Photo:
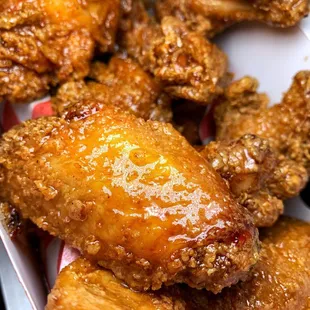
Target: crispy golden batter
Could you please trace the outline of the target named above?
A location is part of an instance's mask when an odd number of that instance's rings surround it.
[[[24,218],[29,218],[40,227],[82,251],[86,257],[99,262],[105,268],[112,269],[118,278],[123,279],[132,287],[139,289],[159,289],[163,283],[185,282],[191,286],[200,288],[204,287],[215,292],[234,283],[244,276],[257,257],[257,234],[249,213],[234,201],[225,183],[213,169],[186,141],[170,124],[142,120],[108,106],[97,110],[94,105],[91,111],[74,111],[64,119],[53,117],[29,121],[5,133],[0,143],[0,198],[10,203],[19,210]]]
[[[135,310],[155,309],[160,310],[211,310],[229,310],[236,309],[240,310],[261,309],[288,310],[309,310],[310,272],[308,261],[310,253],[310,225],[300,221],[283,217],[277,222],[275,226],[261,231],[262,249],[260,259],[250,273],[248,280],[230,288],[225,288],[222,293],[215,295],[203,290],[198,291],[187,287],[174,285],[160,290],[154,293],[137,293],[123,286],[111,273],[93,265],[84,259],[79,259],[63,270],[58,277],[56,284],[48,298],[48,304],[46,310],[58,310],[85,309],[92,310],[107,309],[116,310],[120,309]]]
[[[168,289],[164,288],[159,291],[143,293],[134,291],[129,289],[110,272],[106,270],[102,269],[95,265],[84,259],[80,258],[62,270],[57,279],[54,287],[48,297],[48,303],[45,310],[105,310],[103,309],[112,310],[185,310],[185,301],[179,296],[180,292],[176,286]]]
[[[118,24],[120,5],[119,0],[109,0],[105,1],[93,0],[11,0],[1,1],[0,10],[0,101],[5,100],[12,102],[28,102],[48,92],[48,85],[74,78],[82,78],[88,74],[89,64],[94,52],[95,45],[104,52],[112,49],[116,28]]]
[[[230,189],[236,199],[244,206],[249,209],[254,216],[254,220],[257,227],[264,227],[273,225],[283,211],[283,205],[282,200],[293,197],[298,195],[305,185],[308,179],[307,171],[302,166],[298,165],[293,161],[286,159],[279,160],[278,153],[272,150],[269,145],[267,140],[261,139],[252,135],[245,135],[239,139],[227,141],[212,142],[205,147],[201,147],[200,154],[209,161],[212,166],[222,177],[228,181]]]
[[[261,254],[258,262],[254,267],[248,280],[228,289],[224,289],[222,293],[217,295],[207,294],[202,294],[198,291],[192,290],[189,298],[193,305],[194,309],[200,309],[229,310],[233,309],[244,310],[257,309],[291,310],[295,309],[302,310],[309,310],[310,274],[309,260],[310,250],[310,224],[293,219],[283,217],[271,228],[265,229],[260,231],[260,236],[262,243]]]
[[[127,26],[120,40],[120,44],[126,49],[129,55],[136,59],[145,70],[150,72],[163,83],[167,92],[173,96],[191,100],[203,104],[208,104],[212,98],[222,92],[221,83],[227,69],[227,60],[224,53],[202,36],[187,29],[186,25],[174,17],[167,17],[162,19],[161,24],[156,24],[148,15],[139,1],[137,1],[127,19]]]
[[[247,0],[156,0],[157,14],[160,19],[169,16],[174,16],[186,24],[189,29],[196,31],[208,37],[212,37],[219,32],[233,24],[244,21],[259,21],[279,27],[289,27],[298,23],[302,18],[308,14],[309,10],[309,0],[301,0]]]
[[[65,115],[70,109],[72,105],[78,105],[78,109],[83,107],[86,101],[95,100],[96,104],[99,101],[103,104],[111,104],[125,110],[129,111],[138,117],[142,117],[146,120],[155,120],[169,122],[172,120],[172,116],[170,98],[162,92],[162,88],[160,84],[153,79],[150,75],[143,71],[141,67],[131,59],[118,56],[114,56],[106,66],[104,63],[97,62],[92,65],[89,77],[94,80],[90,82],[85,82],[82,80],[75,82],[69,82],[61,86],[54,100],[54,108],[59,115]]]
[[[287,158],[292,160],[298,164],[310,171],[310,71],[300,71],[294,78],[293,84],[283,98],[282,103],[267,109],[268,98],[265,95],[256,93],[258,84],[256,80],[249,77],[244,78],[231,84],[226,91],[223,97],[218,98],[218,104],[215,110],[215,117],[217,128],[217,140],[226,140],[238,138],[247,133],[253,134],[268,140],[271,147]]]

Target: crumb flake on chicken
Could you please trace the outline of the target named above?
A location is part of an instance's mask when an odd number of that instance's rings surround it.
[[[13,103],[19,103],[30,102],[47,93],[50,86],[71,79],[83,78],[88,74],[90,61],[93,57],[95,46],[102,52],[111,51],[113,47],[115,34],[119,18],[120,5],[119,0],[98,1],[90,0],[83,1],[73,0],[12,0],[1,2],[0,7],[0,100],[7,100]]]

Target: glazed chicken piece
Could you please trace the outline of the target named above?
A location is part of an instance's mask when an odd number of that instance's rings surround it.
[[[20,103],[29,102],[40,97],[48,92],[49,86],[72,79],[84,78],[89,72],[89,64],[96,46],[101,52],[112,51],[116,29],[118,24],[120,5],[119,0],[109,0],[105,1],[91,0],[80,1],[76,0],[11,0],[1,1],[0,10],[0,101],[6,100],[13,103]]]
[[[77,105],[77,107],[82,109],[85,101],[95,100],[95,104],[98,105],[98,100],[104,107],[104,104],[112,104],[123,110],[128,111],[141,118],[166,122],[171,122],[172,116],[170,98],[162,90],[161,85],[142,69],[139,65],[129,58],[123,58],[119,56],[113,56],[108,65],[103,63],[97,62],[92,65],[89,77],[92,81],[86,82],[82,80],[74,82],[68,82],[60,87],[54,100],[54,110],[60,115],[66,115],[73,105]]]
[[[79,258],[61,271],[57,279],[54,287],[48,297],[48,303],[45,310],[99,310],[103,309],[118,310],[185,310],[185,302],[180,295],[180,292],[176,286],[162,289],[155,292],[145,292],[147,293],[136,292],[128,288],[109,271],[102,269],[85,259]]]
[[[301,71],[294,77],[293,84],[283,98],[282,102],[270,108],[267,108],[268,100],[267,95],[257,93],[258,82],[254,78],[246,77],[233,83],[229,86],[224,95],[217,100],[217,105],[215,111],[215,119],[217,127],[217,140],[228,140],[238,138],[247,133],[253,134],[268,140],[271,147],[275,150],[279,152],[280,156],[293,160],[297,164],[307,169],[309,174],[310,165],[310,71]]]
[[[54,117],[28,121],[4,134],[0,144],[0,200],[8,202],[20,212],[23,218],[29,218],[42,229],[64,240],[70,245],[78,249],[88,258],[111,270],[131,287],[139,290],[158,289],[164,284],[183,282],[193,287],[202,288],[217,292],[244,277],[257,258],[257,231],[247,210],[234,201],[224,181],[213,169],[186,141],[170,124],[142,120],[107,105],[103,108],[92,105],[92,109],[71,111],[66,119]]]
[[[307,0],[217,0],[158,0],[156,3],[157,14],[161,20],[167,16],[174,16],[186,24],[188,28],[208,37],[212,37],[226,28],[236,23],[244,21],[257,21],[269,24],[273,26],[282,27],[288,27],[293,26],[298,23],[301,19],[307,15],[309,11],[309,1]]]
[[[206,146],[199,147],[200,153],[225,180],[227,180],[231,191],[237,201],[248,209],[253,214],[255,223],[257,227],[261,227],[272,226],[283,211],[283,204],[282,200],[290,198],[298,195],[306,184],[308,177],[306,169],[293,161],[285,158],[280,160],[277,152],[271,149],[267,140],[261,139],[253,135],[245,135],[239,139],[228,141],[224,141],[212,142]]]
[[[84,259],[79,259],[64,269],[58,277],[56,284],[48,298],[48,304],[45,310],[82,310],[86,309],[91,310],[107,309],[116,310],[124,309],[129,310],[207,310],[255,309],[253,310],[264,309],[287,310],[294,309],[309,310],[310,271],[308,260],[310,253],[310,225],[301,221],[282,217],[275,226],[261,231],[262,249],[260,259],[250,273],[248,280],[230,288],[225,288],[221,294],[214,295],[204,290],[197,290],[178,285],[163,288],[157,292],[137,293],[127,288],[109,272],[99,268]]]
[[[253,268],[247,281],[238,284],[230,288],[224,289],[222,293],[217,295],[207,294],[201,294],[201,291],[191,290],[191,293],[187,295],[193,304],[188,309],[202,309],[227,310],[236,309],[245,310],[252,309],[257,310],[262,309],[289,310],[293,309],[308,310],[310,303],[310,269],[309,265],[310,245],[310,224],[287,217],[282,217],[273,227],[260,230],[260,238],[262,242],[260,258],[258,262]]]
[[[222,92],[222,84],[226,83],[227,60],[226,55],[213,44],[197,33],[189,30],[184,23],[173,17],[166,17],[162,19],[161,24],[157,24],[148,15],[140,1],[135,2],[132,10],[123,24],[125,24],[123,33],[119,41],[120,45],[125,48],[129,55],[138,61],[141,66],[147,71],[153,74],[157,79],[163,83],[165,91],[173,97],[186,99],[197,102],[201,104],[207,104],[216,96]]]

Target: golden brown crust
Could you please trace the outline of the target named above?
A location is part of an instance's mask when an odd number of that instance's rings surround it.
[[[48,297],[48,303],[45,310],[101,310],[105,309],[114,310],[185,310],[185,303],[183,299],[177,295],[180,294],[176,286],[170,292],[166,289],[162,289],[154,293],[150,292],[144,293],[134,291],[128,288],[109,271],[102,269],[86,260],[81,257],[61,271],[57,279],[54,287]]]
[[[248,77],[242,79],[231,84],[226,91],[224,96],[218,99],[218,104],[215,110],[215,117],[217,128],[217,140],[225,140],[238,138],[247,133],[254,134],[262,138],[267,139],[271,147],[287,158],[294,161],[298,165],[305,168],[309,171],[310,167],[309,155],[310,149],[310,94],[310,71],[300,71],[294,78],[292,86],[284,96],[281,104],[278,104],[268,109],[266,107],[267,100],[265,95],[257,94],[257,81]]]
[[[160,0],[156,1],[157,13],[160,19],[169,16],[174,16],[186,24],[189,29],[196,31],[210,38],[233,24],[244,21],[257,21],[262,22],[279,27],[289,27],[295,25],[304,17],[309,13],[309,4],[308,0],[290,0],[286,1],[278,0],[225,0]]]
[[[120,278],[136,289],[160,288],[163,283],[185,282],[191,286],[200,288],[205,287],[215,292],[234,283],[244,276],[257,257],[257,234],[249,214],[233,200],[228,189],[223,181],[206,161],[168,124],[141,120],[129,114],[123,114],[109,106],[97,111],[91,110],[92,115],[83,112],[68,115],[66,120],[54,117],[29,121],[5,134],[0,144],[0,198],[12,203],[21,213],[24,218],[29,218],[41,228],[59,237],[80,250],[88,257],[114,272]]]
[[[156,292],[136,293],[125,287],[107,271],[103,270],[83,259],[79,259],[63,270],[58,277],[54,288],[49,296],[46,310],[87,309],[91,310],[100,309],[126,309],[131,310],[154,309],[161,310],[168,309],[205,310],[209,309],[220,310],[227,310],[236,309],[240,310],[261,309],[290,310],[296,309],[309,310],[310,271],[308,260],[310,252],[310,224],[282,216],[275,226],[261,231],[262,247],[260,259],[251,271],[248,279],[230,288],[225,288],[222,293],[217,295],[201,290],[197,290],[182,286],[176,285],[164,288]]]
[[[251,272],[248,280],[228,289],[224,289],[222,293],[217,295],[207,294],[204,295],[199,292],[192,290],[189,300],[195,305],[196,309],[203,309],[226,310],[236,309],[240,310],[261,309],[287,310],[300,309],[306,310],[309,303],[310,279],[309,257],[310,253],[310,224],[294,219],[283,217],[271,228],[265,229],[260,231],[260,235],[262,244],[260,259]]]
[[[58,82],[86,77],[89,69],[89,65],[96,44],[102,52],[113,49],[114,38],[119,16],[119,0],[98,1],[58,0],[10,0],[0,5],[0,54],[2,81],[0,85],[0,101],[5,100],[15,103],[29,102],[47,93],[49,85]],[[27,91],[23,94],[20,89],[21,87]]]
[[[91,71],[88,77],[94,81],[88,82],[81,81],[73,82],[68,82],[60,87],[54,100],[54,108],[59,115],[65,115],[71,110],[85,108],[85,101],[95,100],[96,105],[98,101],[103,104],[111,104],[123,110],[127,110],[136,116],[141,117],[146,120],[154,120],[166,122],[171,122],[172,116],[170,99],[162,90],[162,86],[148,74],[136,63],[131,59],[119,56],[113,56],[108,65],[98,62],[92,64]]]
[[[200,147],[200,154],[209,161],[212,166],[228,183],[231,191],[240,204],[249,209],[254,216],[255,225],[258,227],[264,227],[273,225],[283,211],[283,205],[282,200],[297,196],[306,184],[308,177],[306,169],[292,161],[284,158],[280,158],[279,154],[270,147],[268,141],[257,137],[253,135],[246,135],[236,140],[212,142],[204,147]]]
[[[120,43],[127,51],[129,55],[136,59],[145,70],[150,72],[164,84],[166,92],[175,97],[187,99],[203,104],[208,104],[212,98],[222,92],[221,82],[227,71],[227,60],[225,54],[201,35],[195,32],[188,30],[185,24],[173,17],[164,17],[160,25],[155,23],[147,14],[138,0],[127,20],[127,28],[122,37]]]

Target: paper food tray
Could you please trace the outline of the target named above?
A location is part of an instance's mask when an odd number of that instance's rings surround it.
[[[269,95],[271,104],[280,102],[283,92],[287,90],[294,75],[300,70],[310,70],[310,16],[298,26],[291,29],[277,29],[258,24],[242,24],[230,29],[216,39],[217,44],[228,54],[230,62],[230,71],[234,73],[237,79],[247,74],[256,77],[260,83],[260,91],[265,92]],[[39,273],[37,267],[31,258],[31,254],[10,239],[0,222],[0,236],[2,240],[19,279],[34,310],[43,310],[45,306],[47,297],[43,282],[43,275]],[[49,237],[42,241],[44,267],[48,286],[52,287],[59,271],[78,256],[78,252],[64,245],[62,241]],[[45,115],[51,115],[52,111],[49,96],[28,105],[12,105],[5,103],[0,103],[0,122],[2,130],[6,131],[14,125],[24,120]],[[310,210],[301,199],[297,197],[286,202],[285,213],[310,222]],[[202,123],[200,131],[203,142],[207,143],[212,139],[213,133],[210,127],[210,113],[206,113],[206,116]]]

